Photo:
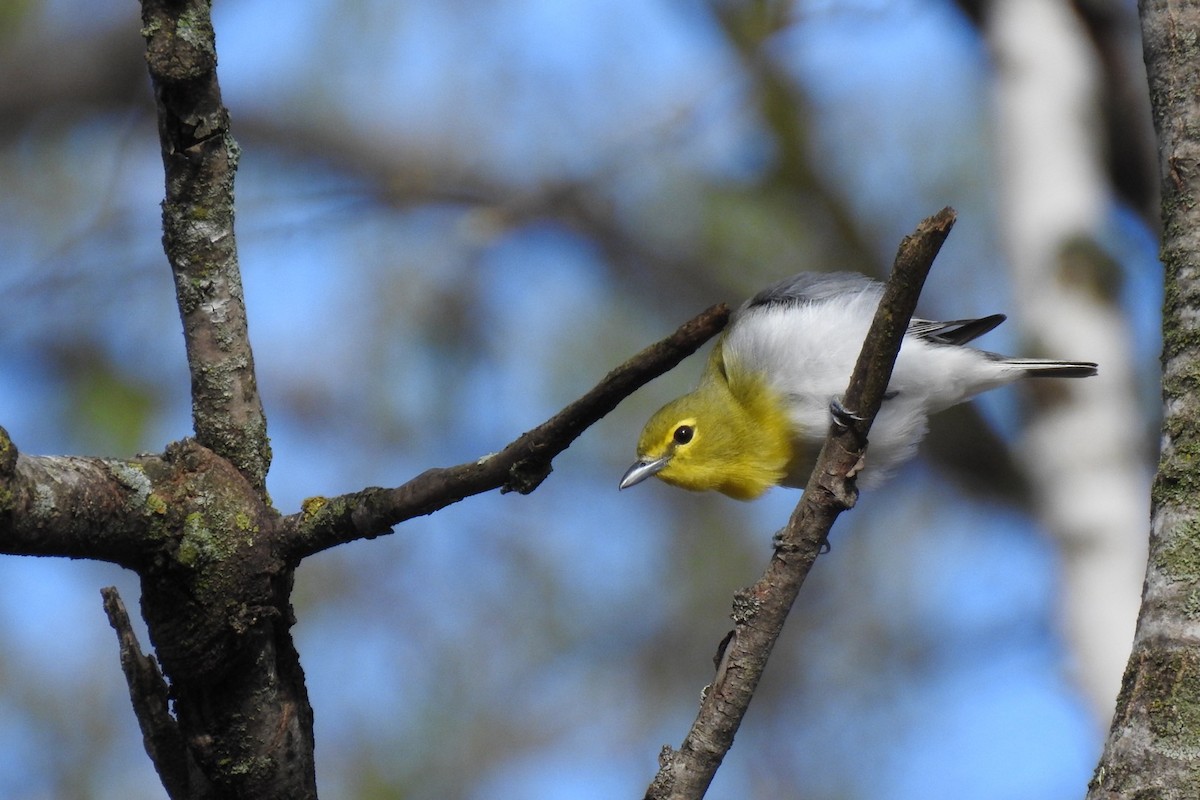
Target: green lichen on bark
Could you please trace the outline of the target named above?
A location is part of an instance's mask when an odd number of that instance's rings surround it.
[[[1189,583],[1195,586],[1200,585],[1200,520],[1190,518],[1173,527],[1172,536],[1165,546],[1154,553],[1154,565],[1162,575],[1172,581]]]
[[[1200,797],[1200,775],[1192,767],[1200,756],[1200,659],[1192,649],[1142,648],[1135,652],[1126,671],[1117,704],[1113,730],[1119,745],[1128,752],[1143,754],[1141,758],[1102,760],[1089,784],[1089,797],[1118,798],[1164,798],[1171,800]],[[1150,739],[1143,739],[1137,720],[1147,720]],[[1152,754],[1143,752],[1147,744],[1153,744]],[[1154,771],[1146,773],[1147,761],[1154,766]]]
[[[0,426],[0,520],[5,518],[14,511],[15,497],[9,483],[15,474],[18,455],[18,450],[5,429]]]
[[[215,39],[211,23],[210,4],[207,0],[192,0],[179,8],[177,4],[161,2],[144,2],[142,6],[142,34],[146,42],[146,58],[152,74],[173,81],[194,80],[213,70],[216,65]]]
[[[316,515],[330,501],[322,496],[315,496],[304,499],[301,504],[301,508],[304,520],[307,521]]]
[[[0,426],[0,480],[6,479],[13,474],[18,456],[18,450],[5,429]]]
[[[1160,752],[1185,761],[1192,761],[1200,757],[1200,657],[1192,650],[1155,651],[1150,657],[1154,663],[1145,672],[1142,688],[1143,698],[1150,710],[1151,729],[1160,741]]]
[[[1200,328],[1190,314],[1189,309],[1200,308],[1200,274],[1194,265],[1178,263],[1187,255],[1164,247],[1161,255],[1163,260],[1167,278],[1165,282],[1163,310],[1163,346],[1164,360],[1169,364],[1174,358],[1200,352]],[[1188,387],[1196,387],[1196,375],[1186,373],[1180,377]]]
[[[159,549],[151,568],[143,573],[144,613],[165,668],[172,674],[201,674],[216,669],[238,646],[238,632],[253,626],[258,614],[275,615],[270,609],[277,601],[271,582],[282,567],[273,555],[267,535],[259,535],[271,511],[242,475],[229,464],[192,440],[171,445],[155,471],[155,491],[167,511],[153,522]]]

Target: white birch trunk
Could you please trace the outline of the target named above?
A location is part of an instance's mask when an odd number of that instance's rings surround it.
[[[1096,237],[1109,218],[1112,193],[1104,170],[1099,101],[1099,64],[1080,20],[1065,0],[1002,0],[993,5],[988,27],[997,68],[996,101],[1001,227],[1014,275],[1018,322],[1026,339],[1025,354],[1098,361],[1100,377],[1033,388],[1049,389],[1032,410],[1018,454],[1035,490],[1036,512],[1060,546],[1063,579],[1062,622],[1078,682],[1102,726],[1108,725],[1132,641],[1144,570],[1149,511],[1149,474],[1142,460],[1142,429],[1137,405],[1130,331],[1096,267]]]

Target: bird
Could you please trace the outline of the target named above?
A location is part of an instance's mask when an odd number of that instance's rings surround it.
[[[740,500],[753,500],[774,486],[803,488],[828,431],[831,418],[850,413],[839,405],[884,288],[882,283],[852,272],[803,273],[786,278],[757,293],[736,310],[711,352],[697,388],[663,406],[647,421],[637,443],[637,458],[619,481],[623,490],[654,476],[674,486],[694,491],[716,491]],[[929,416],[983,392],[1024,378],[1096,376],[1096,362],[1007,357],[966,345],[1004,322],[1005,314],[994,314],[983,318],[937,321],[914,318],[907,328],[881,407],[872,426],[859,484],[868,487],[880,484],[900,464],[914,455],[927,430]]]

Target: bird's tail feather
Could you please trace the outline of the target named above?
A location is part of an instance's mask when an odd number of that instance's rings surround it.
[[[1005,358],[1004,362],[1008,365],[1024,369],[1026,377],[1082,378],[1097,375],[1098,365],[1092,362],[1062,361],[1043,359],[1033,359]]]

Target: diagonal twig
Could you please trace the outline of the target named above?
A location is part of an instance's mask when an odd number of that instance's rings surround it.
[[[759,581],[735,595],[732,614],[735,627],[719,647],[717,675],[706,691],[697,717],[678,752],[665,747],[659,757],[660,768],[645,797],[649,800],[693,800],[703,796],[733,740],[787,616],[837,516],[856,502],[853,472],[867,445],[867,434],[882,401],[900,345],[928,272],[956,217],[948,207],[922,222],[900,245],[893,269],[842,402],[860,418],[843,427],[833,425],[799,504],[777,538],[778,546]]]
[[[621,400],[652,379],[670,370],[723,328],[729,317],[729,308],[724,303],[705,310],[664,339],[647,348],[607,374],[593,389],[542,424],[516,439],[500,451],[455,467],[430,469],[397,488],[371,488],[333,498],[311,498],[305,502],[303,511],[283,520],[284,551],[295,561],[342,543],[389,533],[392,525],[417,516],[427,515],[470,496],[498,488],[503,492],[530,493],[550,474],[552,459],[564,450],[587,428],[615,408]]]

